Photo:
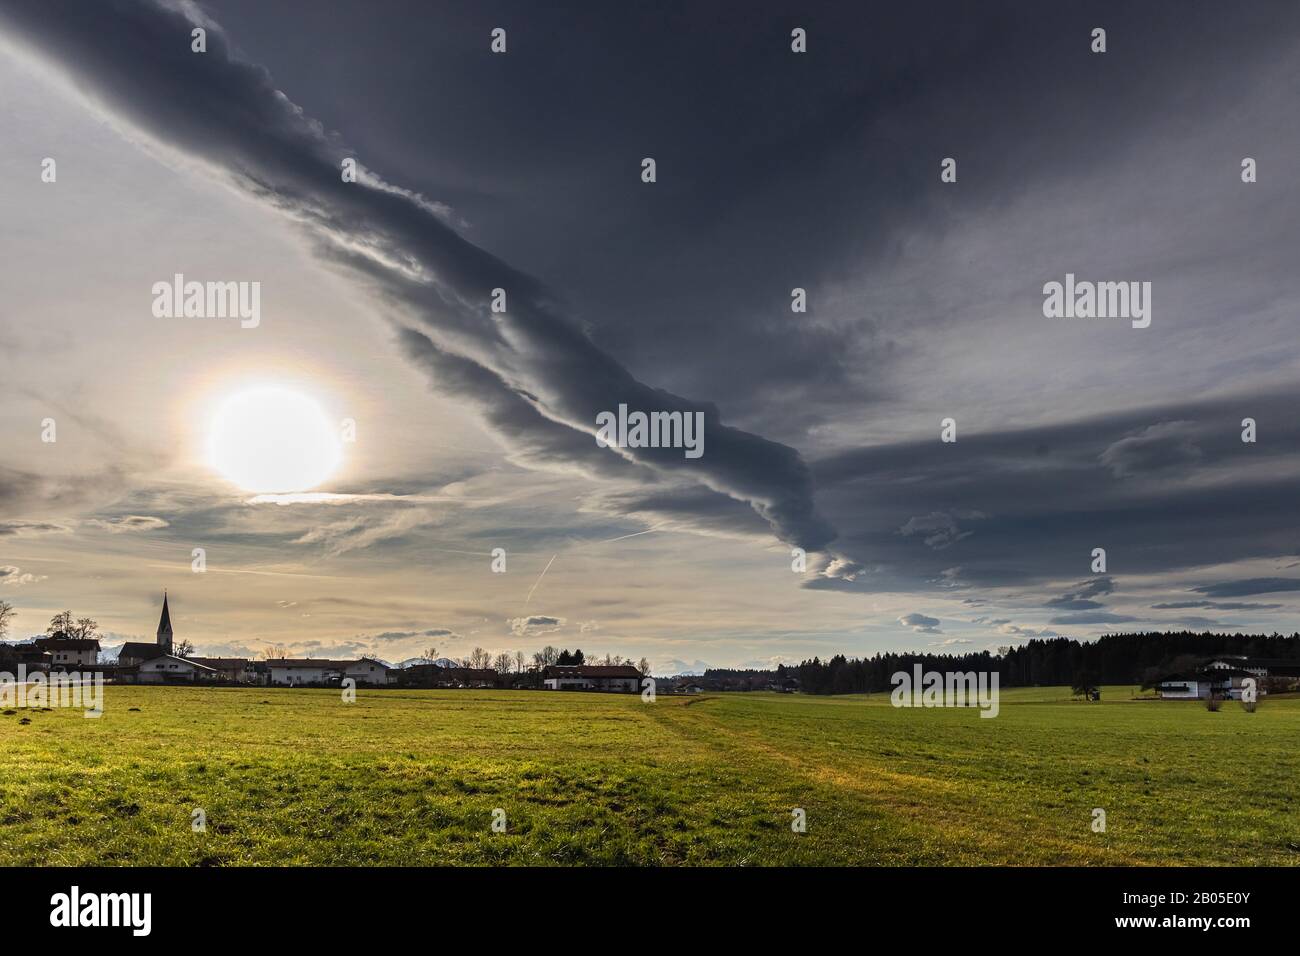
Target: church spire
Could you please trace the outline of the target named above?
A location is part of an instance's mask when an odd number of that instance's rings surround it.
[[[157,633],[157,643],[164,648],[164,653],[170,654],[173,640],[173,635],[166,591],[164,591],[164,601]]]

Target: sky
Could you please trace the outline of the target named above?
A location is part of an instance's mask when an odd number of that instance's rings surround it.
[[[529,3],[0,0],[0,203],[5,225],[0,271],[0,597],[17,608],[9,639],[36,634],[64,607],[99,620],[106,643],[152,639],[165,587],[177,636],[209,656],[255,654],[275,645],[299,656],[403,658],[559,646],[652,661],[656,674],[898,650],[983,650],[1056,634],[1086,640],[1117,630],[1295,631],[1300,588],[1297,302],[1300,10],[1293,3],[929,3],[891,9],[844,3]],[[226,401],[267,386],[310,399],[329,423],[356,423],[337,468],[321,481],[268,496],[232,481],[211,446]],[[619,407],[703,414],[705,453],[597,445],[596,416]],[[1151,323],[1044,315],[1044,284],[1081,280],[1150,283]],[[260,320],[156,316],[154,283],[187,279],[260,283]],[[290,435],[269,457],[300,463],[311,454]]]

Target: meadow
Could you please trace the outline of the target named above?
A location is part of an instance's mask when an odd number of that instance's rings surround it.
[[[359,691],[355,704],[343,704],[338,691],[258,688],[108,687],[103,717],[87,720],[79,710],[21,710],[0,714],[0,858],[10,865],[689,865],[1300,864],[1300,699],[1270,699],[1251,715],[1234,702],[1213,714],[1197,703],[1133,700],[1135,687],[1105,687],[1102,702],[1073,701],[1063,687],[1003,691],[999,717],[983,720],[975,709],[895,709],[884,695],[841,697],[753,694],[660,697],[509,691]],[[806,833],[792,832],[792,809],[806,811]],[[1092,830],[1094,807],[1106,810],[1106,832]],[[492,832],[493,810],[505,811],[505,832]],[[207,817],[203,833],[191,826],[196,807]]]

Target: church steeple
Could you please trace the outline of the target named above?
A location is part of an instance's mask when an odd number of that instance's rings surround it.
[[[173,633],[170,618],[167,595],[165,590],[164,595],[164,602],[157,634],[157,642],[166,654],[172,654]]]

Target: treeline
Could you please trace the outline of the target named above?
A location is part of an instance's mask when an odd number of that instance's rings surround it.
[[[815,658],[792,668],[803,692],[815,694],[867,693],[892,690],[891,675],[921,663],[923,670],[999,672],[1001,686],[1074,685],[1084,682],[1119,684],[1152,682],[1160,677],[1193,667],[1202,659],[1219,654],[1300,661],[1300,634],[1247,635],[1185,632],[1112,634],[1088,643],[1066,638],[1034,639],[997,657],[987,651],[967,654],[877,654],[871,658],[849,659],[839,654],[825,661]]]

